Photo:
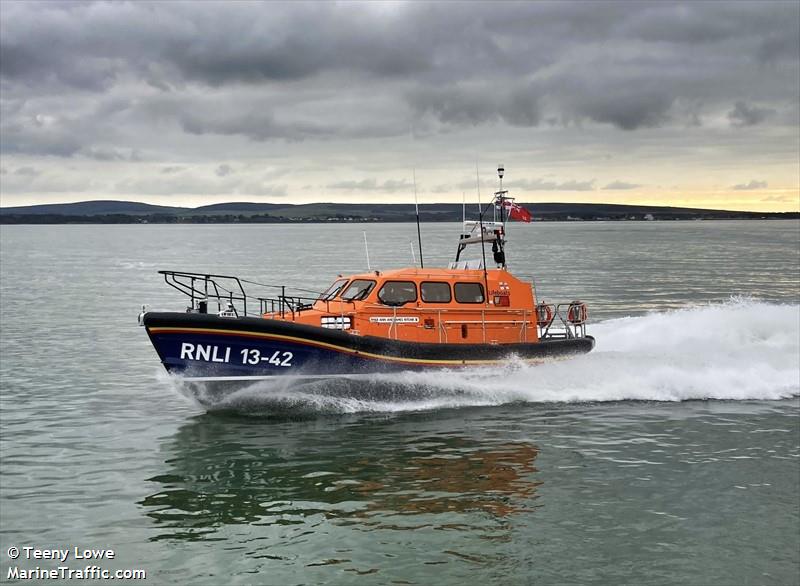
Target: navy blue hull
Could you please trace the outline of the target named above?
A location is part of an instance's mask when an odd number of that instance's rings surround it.
[[[595,343],[591,337],[503,345],[445,344],[413,343],[366,336],[355,336],[345,332],[275,320],[256,318],[223,318],[208,314],[182,313],[146,313],[143,322],[165,368],[170,372],[194,378],[222,379],[244,377],[317,377],[379,373],[436,368],[501,365],[513,360],[536,362],[590,351]]]

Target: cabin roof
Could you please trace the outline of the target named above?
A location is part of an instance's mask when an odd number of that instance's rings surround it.
[[[467,269],[427,268],[409,267],[384,271],[374,271],[349,275],[342,275],[342,278],[357,279],[383,279],[434,280],[446,280],[450,281],[463,280],[483,280],[484,273],[483,269]],[[488,277],[493,280],[500,276],[507,278],[514,278],[505,269],[487,269]]]

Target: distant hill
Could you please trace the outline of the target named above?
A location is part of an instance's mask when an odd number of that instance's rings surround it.
[[[8,224],[113,223],[268,223],[291,222],[406,222],[415,220],[414,204],[359,203],[355,204],[329,203],[298,204],[235,202],[208,205],[195,208],[160,206],[136,202],[101,200],[74,203],[11,207],[0,208],[0,223]],[[522,204],[532,212],[535,220],[548,221],[581,220],[651,220],[797,218],[799,213],[748,212],[655,206],[577,203],[530,203]],[[460,221],[462,217],[462,204],[444,203],[420,204],[420,217],[423,222]],[[468,218],[476,218],[476,206],[467,207]]]
[[[268,213],[276,209],[288,207],[284,204],[262,203],[243,202],[229,202],[202,206],[185,210],[190,213],[199,213],[203,214],[208,213],[214,214],[225,213],[229,214],[232,213],[241,214]]]
[[[109,200],[97,200],[72,203],[35,205],[31,206],[7,207],[0,208],[0,215],[38,215],[42,214],[73,215],[83,215],[88,216],[106,214],[132,214],[179,213],[190,208],[186,208],[154,205],[137,202]]]

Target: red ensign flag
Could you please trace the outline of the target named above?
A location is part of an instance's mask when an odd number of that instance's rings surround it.
[[[532,215],[527,209],[509,200],[504,200],[503,203],[505,210],[508,215],[509,219],[519,220],[528,223],[532,221]]]

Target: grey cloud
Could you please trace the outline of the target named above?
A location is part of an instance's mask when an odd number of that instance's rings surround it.
[[[366,138],[397,135],[398,131],[394,125],[378,121],[369,125],[359,122],[332,118],[330,122],[296,119],[281,117],[280,122],[265,105],[259,105],[246,100],[241,104],[244,108],[220,111],[215,105],[203,102],[187,103],[177,114],[180,126],[185,132],[195,135],[212,135],[241,136],[257,142],[273,140],[302,141],[310,139],[325,140],[336,138]]]
[[[761,202],[785,203],[789,203],[793,202],[800,205],[800,197],[787,195],[772,195],[760,199]]]
[[[768,63],[774,63],[780,61],[792,61],[797,59],[798,49],[800,45],[800,27],[792,29],[791,27],[777,27],[758,41],[758,47],[756,53],[757,57],[762,61]],[[797,7],[796,2],[794,6],[795,11],[792,14],[790,3],[786,3],[782,8],[787,9],[787,18],[792,19],[796,22],[798,17],[796,11]]]
[[[241,195],[282,197],[288,194],[288,186],[283,184],[276,184],[256,178],[247,178],[225,177],[214,180],[198,174],[182,174],[156,177],[145,175],[123,179],[114,184],[113,188],[117,193],[133,195],[176,195],[225,196],[237,196]]]
[[[233,169],[230,165],[226,164],[220,164],[215,171],[216,176],[224,177],[233,173],[235,173]]]
[[[429,190],[432,193],[449,193],[456,190],[452,186],[445,184],[441,184],[433,187]]]
[[[139,161],[143,160],[142,153],[135,149],[124,149],[113,147],[92,146],[83,148],[77,153],[81,156],[99,161]]]
[[[3,152],[12,153],[21,153],[37,155],[72,156],[79,152],[83,147],[80,136],[71,132],[68,126],[57,122],[48,125],[35,117],[25,116],[17,117],[6,123],[2,123],[0,135],[0,148]]]
[[[727,115],[732,126],[738,127],[751,126],[756,125],[764,121],[769,116],[775,113],[773,109],[750,106],[743,101],[737,101],[732,109]]]
[[[635,80],[631,74],[617,79],[594,79],[590,77],[582,81],[566,80],[559,89],[563,97],[565,118],[579,121],[587,118],[595,122],[610,124],[620,129],[628,131],[643,127],[658,127],[669,120],[669,112],[675,100],[667,83]]]
[[[755,190],[764,189],[768,187],[768,183],[766,181],[752,180],[749,183],[739,184],[732,186],[731,189],[740,191],[745,190]]]
[[[326,186],[328,189],[358,191],[380,191],[393,193],[400,191],[408,191],[413,190],[413,184],[407,180],[403,179],[399,180],[387,180],[380,183],[373,179],[366,179],[359,181],[350,180],[333,183]]]
[[[418,89],[411,93],[408,98],[411,106],[418,115],[431,114],[442,123],[456,125],[477,125],[497,120],[501,120],[512,126],[530,127],[538,125],[541,119],[541,112],[539,98],[533,87],[499,88],[490,83],[473,86],[462,86],[456,85],[444,88],[432,89]]]
[[[212,134],[233,136],[240,135],[258,142],[274,139],[285,139],[298,141],[313,137],[323,138],[335,134],[335,126],[318,125],[304,122],[286,123],[278,123],[270,113],[257,111],[241,112],[232,111],[206,116],[188,112],[181,114],[180,123],[184,131],[190,134],[201,135]]]
[[[625,190],[636,189],[642,186],[639,184],[626,182],[617,180],[610,183],[606,185],[601,189],[606,190]]]
[[[35,177],[41,174],[42,172],[32,167],[27,167],[22,167],[15,169],[13,173],[16,175]]]
[[[666,95],[654,93],[649,95],[633,95],[607,96],[603,99],[587,100],[580,100],[577,111],[598,122],[606,122],[625,130],[631,130],[641,127],[651,127],[660,125],[667,120],[667,113],[672,103],[672,99]]]
[[[595,180],[582,181],[574,180],[569,180],[561,182],[539,178],[533,179],[525,179],[510,181],[505,184],[510,188],[523,191],[590,191],[595,189]]]
[[[69,3],[39,3],[36,8],[9,2],[7,20],[17,22],[17,27],[4,27],[2,36],[3,72],[4,77],[30,81],[37,77],[86,91],[101,91],[132,69],[153,88],[175,88],[175,82],[196,81],[216,86],[231,82],[287,81],[304,78],[329,69],[354,69],[381,76],[401,75],[428,67],[426,48],[407,27],[412,24],[407,11],[403,11],[404,27],[381,27],[384,16],[373,10],[347,11],[327,3],[290,5],[277,3],[265,4],[206,2],[191,5],[179,2],[161,3],[157,7],[135,4]],[[160,62],[160,67],[152,67],[152,61]],[[50,42],[37,46],[45,37]]]

